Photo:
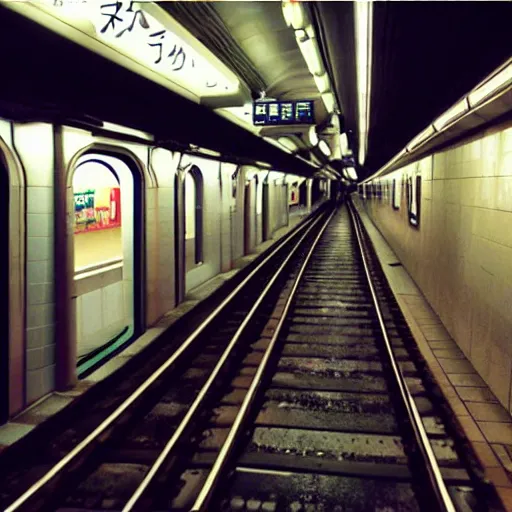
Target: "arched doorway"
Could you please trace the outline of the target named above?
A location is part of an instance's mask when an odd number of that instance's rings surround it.
[[[1,240],[0,261],[0,286],[1,292],[4,298],[3,303],[3,310],[0,319],[0,424],[7,422],[9,417],[9,383],[10,377],[9,358],[10,354],[9,347],[9,274],[9,265],[10,261],[9,254],[9,203],[9,191],[10,187],[8,170],[3,160],[2,154],[0,152],[0,216],[3,228],[0,235]]]
[[[144,321],[143,300],[143,267],[142,262],[143,226],[142,177],[135,163],[128,157],[112,152],[89,151],[78,158],[73,170],[72,179],[74,206],[73,246],[77,357],[78,375],[84,377],[142,333]]]
[[[185,209],[185,272],[188,272],[203,263],[203,178],[201,172],[197,166],[193,166],[186,173],[184,183]]]

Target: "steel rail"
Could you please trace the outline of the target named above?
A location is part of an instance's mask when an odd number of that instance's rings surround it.
[[[371,277],[362,241],[362,230],[358,214],[354,212],[353,205],[349,202],[349,210],[352,218],[366,276],[379,323],[380,328],[385,344],[386,351],[400,391],[401,398],[404,403],[418,445],[429,477],[429,482],[436,499],[439,510],[444,510],[448,512],[457,512],[446,486],[418,410],[406,383],[405,379],[394,354],[384,321],[380,306]]]
[[[236,417],[224,443],[206,480],[190,512],[195,512],[206,511],[212,497],[221,474],[225,468],[240,431],[250,411],[261,384],[262,378],[278,339],[297,289],[307,266],[316,247],[319,241],[335,212],[333,211],[316,237],[307,254],[296,277],[277,325],[259,366],[253,378],[250,386],[245,396],[240,409]]]
[[[174,364],[179,360],[182,355],[215,318],[252,279],[276,254],[288,242],[299,233],[295,231],[277,242],[277,247],[230,293],[183,343],[169,359],[164,363],[99,425],[37,481],[33,484],[6,508],[4,512],[14,512],[24,505],[56,477],[69,467],[75,460],[81,454],[104,434],[121,416],[131,406],[147,391],[152,384],[156,381]],[[309,231],[319,222],[323,215],[321,213],[317,218],[312,219],[299,228],[298,231],[305,230]]]
[[[320,216],[307,230],[296,244],[282,263],[251,308],[244,320],[237,330],[223,354],[204,385],[189,408],[187,413],[174,433],[136,490],[123,508],[121,512],[128,512],[134,510],[157,475],[162,466],[168,458],[171,452],[180,440],[185,430],[190,424],[190,423],[199,409],[205,397],[210,390],[222,369],[226,361],[231,354],[252,318],[272,288],[277,279],[279,278],[293,256],[302,245],[302,243],[309,233],[320,220]],[[323,232],[333,214],[332,212],[321,231]]]

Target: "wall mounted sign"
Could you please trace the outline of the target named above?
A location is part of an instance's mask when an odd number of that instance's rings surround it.
[[[119,187],[111,188],[89,189],[88,190],[74,193],[74,207],[75,211],[74,228],[74,233],[77,234],[88,232],[121,227],[121,214],[120,191]]]
[[[80,44],[87,43],[84,35],[101,42],[118,52],[121,62],[127,57],[164,77],[200,97],[215,97],[236,94],[239,90],[240,82],[218,59],[199,43],[195,45],[187,30],[180,25],[161,7],[154,2],[139,2],[123,0],[39,0],[20,2],[7,2],[10,8],[18,11],[43,24],[48,23],[48,19],[41,11],[63,22],[68,27],[65,29],[68,33],[71,27],[79,32]]]
[[[303,100],[299,101],[259,101],[253,103],[253,125],[276,125],[299,124],[314,124],[314,102],[311,100]]]

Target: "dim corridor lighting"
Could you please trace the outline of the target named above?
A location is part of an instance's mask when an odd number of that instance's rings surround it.
[[[359,126],[359,163],[363,165],[366,157],[368,136],[370,106],[371,84],[372,33],[373,9],[372,0],[368,1],[360,1],[354,3],[355,24],[355,35],[358,100]]]

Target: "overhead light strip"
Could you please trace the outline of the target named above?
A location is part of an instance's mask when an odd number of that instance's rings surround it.
[[[338,108],[334,94],[333,94],[329,76],[325,69],[319,45],[316,37],[315,32],[307,11],[302,2],[286,0],[282,2],[283,15],[287,26],[294,29],[297,43],[307,66],[314,79],[315,83],[324,103],[326,109],[328,113],[332,113],[337,112]]]
[[[359,139],[359,153],[358,158],[360,165],[364,164],[367,152],[369,121],[371,90],[371,69],[372,47],[373,5],[372,1],[354,2],[355,28],[356,66],[358,97]]]
[[[386,174],[388,170],[393,168],[405,156],[415,151],[421,146],[428,141],[446,130],[462,119],[476,111],[485,104],[491,102],[512,87],[512,58],[509,58],[505,63],[492,73],[485,80],[481,82],[460,100],[432,122],[428,127],[415,137],[397,154],[374,174],[365,179],[362,183],[365,183],[379,176]]]

